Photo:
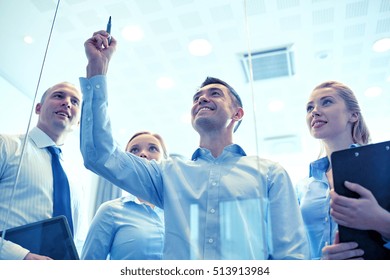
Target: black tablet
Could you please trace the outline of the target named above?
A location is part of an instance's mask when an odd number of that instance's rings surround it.
[[[380,206],[390,211],[390,141],[382,142],[339,151],[332,153],[331,160],[334,184],[335,191],[341,195],[357,198],[358,194],[347,189],[344,185],[344,181],[348,181],[359,184],[371,191],[377,200]],[[383,247],[384,241],[378,232],[370,230],[359,230],[350,228],[343,226],[339,226],[339,232],[340,242],[356,241],[365,252],[364,259],[390,259],[390,250]]]
[[[47,256],[55,260],[78,260],[79,258],[69,226],[65,216],[59,216],[48,219],[9,229],[6,230],[4,239],[15,243],[29,250],[33,253]]]

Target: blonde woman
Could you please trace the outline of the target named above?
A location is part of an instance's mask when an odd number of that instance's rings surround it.
[[[372,194],[366,189],[359,185],[347,182],[345,186],[361,195],[359,199],[341,197],[334,192],[333,187],[332,168],[330,164],[330,156],[333,152],[369,143],[370,137],[368,129],[365,123],[357,100],[351,89],[344,84],[334,81],[327,81],[315,87],[310,96],[306,108],[307,114],[306,119],[310,134],[315,138],[321,140],[326,155],[310,164],[310,173],[309,177],[300,182],[297,187],[297,192],[301,210],[310,243],[312,259],[361,259],[364,253],[358,246],[357,242],[339,243],[338,238],[338,224],[360,229],[368,229],[375,230],[382,234],[384,239],[390,238],[390,214],[378,205]],[[346,205],[353,206],[355,210],[346,210]],[[359,212],[359,220],[353,217]],[[377,218],[372,220],[373,215]],[[388,247],[390,244],[383,244]]]

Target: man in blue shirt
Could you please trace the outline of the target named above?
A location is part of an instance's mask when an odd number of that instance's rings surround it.
[[[208,78],[194,95],[191,113],[193,126],[200,136],[200,144],[190,160],[175,157],[159,162],[149,161],[122,151],[115,143],[112,138],[110,121],[107,114],[107,97],[106,74],[110,58],[115,50],[117,43],[115,39],[108,45],[108,33],[100,30],[84,43],[88,60],[87,71],[87,78],[79,78],[84,97],[81,125],[81,149],[86,167],[134,195],[152,203],[165,210],[165,236],[164,259],[309,259],[309,249],[304,228],[295,193],[288,175],[280,165],[271,161],[253,156],[247,156],[241,147],[233,143],[233,130],[244,114],[239,96],[227,83],[214,78]]]

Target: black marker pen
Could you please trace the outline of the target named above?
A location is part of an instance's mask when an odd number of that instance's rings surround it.
[[[107,24],[106,32],[110,34],[111,34],[111,17],[110,15],[109,20]],[[108,39],[108,43],[110,46],[111,40],[111,35],[109,35]]]

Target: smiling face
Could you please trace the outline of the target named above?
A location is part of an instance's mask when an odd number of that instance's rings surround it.
[[[193,97],[193,105],[191,111],[191,117],[192,125],[196,131],[200,132],[201,131],[217,130],[225,128],[227,124],[233,119],[241,119],[243,113],[242,108],[238,107],[233,101],[228,89],[224,85],[218,84],[210,84],[201,88]]]
[[[80,92],[71,84],[64,82],[56,85],[47,90],[42,98],[41,102],[36,105],[36,112],[39,116],[38,122],[37,126],[46,133],[53,139],[58,138],[63,133],[71,132],[75,126],[78,126],[80,119],[81,103],[82,97]]]
[[[349,144],[353,143],[352,136],[352,124],[357,121],[357,117],[356,113],[352,112],[347,109],[345,101],[341,97],[334,89],[328,88],[320,88],[313,91],[310,97],[306,107],[307,114],[306,119],[309,130],[312,136],[317,139],[321,139],[325,142],[340,142],[342,141]]]

